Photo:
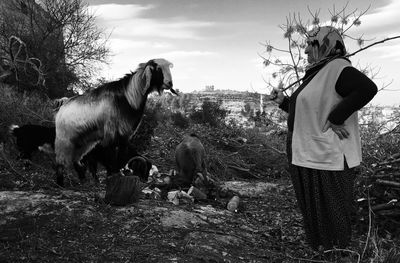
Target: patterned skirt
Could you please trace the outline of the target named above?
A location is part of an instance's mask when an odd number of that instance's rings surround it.
[[[344,171],[330,171],[320,170],[296,166],[291,164],[291,142],[292,134],[288,134],[287,147],[287,151],[289,162],[289,170],[296,195],[297,201],[301,211],[307,240],[311,247],[317,249],[321,244],[326,250],[334,247],[341,248],[348,246],[351,240],[351,218],[353,214],[353,192],[355,176],[354,169],[349,169],[346,163]]]

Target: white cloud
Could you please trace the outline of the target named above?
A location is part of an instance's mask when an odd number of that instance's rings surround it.
[[[170,43],[164,42],[153,42],[152,45],[152,47],[160,49],[164,49],[173,47],[174,46]]]
[[[107,21],[114,20],[122,20],[129,19],[134,17],[138,17],[146,11],[154,8],[154,5],[145,5],[147,6],[132,4],[128,5],[108,4],[104,4],[102,5],[93,5],[89,7],[91,11],[98,17]]]
[[[379,44],[371,48],[370,52],[375,52],[379,53],[378,58],[383,59],[388,59],[392,61],[400,61],[400,44],[395,44],[389,45],[383,44],[379,45]]]
[[[158,37],[176,39],[200,39],[202,38],[198,32],[198,30],[216,25],[212,22],[191,20],[183,17],[177,17],[164,20],[144,17],[146,11],[157,7],[153,5],[140,6],[142,5],[127,5],[107,4],[105,5],[99,5],[90,7],[96,15],[98,20],[98,24],[105,28],[112,29],[112,36],[120,38],[143,37]]]
[[[201,39],[202,37],[198,34],[197,30],[202,28],[207,27],[212,25],[212,23],[204,22],[198,21],[200,22],[185,20],[179,20],[164,22],[154,19],[134,18],[123,20],[123,23],[119,22],[108,21],[106,26],[113,29],[113,35],[123,38],[140,37],[154,37],[176,39]]]
[[[368,14],[364,16],[364,20],[368,21],[369,22],[383,25],[386,24],[398,24],[398,17],[400,13],[400,2],[396,0],[390,0],[388,4],[382,7],[375,9],[373,14]]]
[[[151,41],[145,40],[139,41],[141,40],[133,40],[117,38],[111,38],[110,40],[111,48],[115,51],[119,51],[128,49],[145,48],[165,49],[173,47],[172,44],[164,42]]]
[[[190,58],[209,57],[213,57],[218,56],[218,54],[214,52],[204,51],[169,51],[171,52],[166,52],[159,55],[160,57],[164,57],[170,59],[185,59]]]
[[[400,1],[396,0],[391,0],[388,4],[382,7],[369,11],[364,15],[360,19],[361,23],[360,27],[353,27],[350,32],[361,33],[368,32],[369,35],[376,36],[389,35],[394,33],[398,33],[398,30],[400,26],[400,22],[399,18],[400,14]]]

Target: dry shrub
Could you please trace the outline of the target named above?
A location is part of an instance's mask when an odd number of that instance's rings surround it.
[[[53,125],[54,118],[53,117],[52,102],[48,99],[41,96],[35,93],[20,93],[12,86],[0,83],[0,137],[5,141],[8,136],[8,129],[11,124],[23,125],[26,124],[38,124],[46,126]]]

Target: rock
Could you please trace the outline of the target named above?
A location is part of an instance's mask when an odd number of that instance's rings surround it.
[[[189,212],[182,210],[173,210],[175,211],[170,211],[164,214],[161,219],[161,223],[164,227],[168,227],[187,228],[196,225],[207,224],[207,223],[194,213]]]
[[[265,195],[267,192],[276,191],[277,191],[277,184],[270,183],[264,182],[254,182],[234,181],[229,181],[222,183],[221,188],[224,190],[232,191],[238,194],[239,196],[244,197],[257,197]]]

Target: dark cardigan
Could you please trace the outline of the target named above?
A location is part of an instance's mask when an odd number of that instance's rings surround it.
[[[332,123],[338,125],[343,124],[344,122],[350,115],[364,106],[374,97],[377,92],[377,87],[373,81],[354,67],[345,67],[341,73],[336,83],[335,88],[336,91],[343,99],[332,111],[328,117],[328,120]],[[306,79],[294,93],[289,97],[285,97],[283,101],[278,107],[287,112],[288,112],[288,118],[287,123],[289,131],[293,131],[296,99],[298,95],[307,85],[311,81],[313,73],[315,73],[315,70],[319,71],[322,67],[306,72],[305,79]],[[308,80],[306,76],[312,76]]]

